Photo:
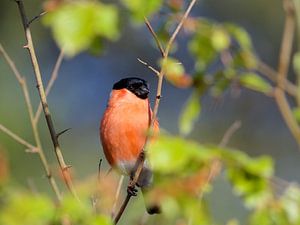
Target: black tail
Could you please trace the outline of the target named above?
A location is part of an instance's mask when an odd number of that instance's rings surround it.
[[[148,188],[141,188],[143,195],[146,207],[146,209],[148,213],[148,214],[152,215],[153,214],[159,214],[161,213],[161,209],[160,205],[156,202],[152,201],[151,200],[147,198],[147,191],[150,189]]]
[[[156,214],[160,214],[161,212],[161,207],[158,205],[152,204],[154,205],[148,206],[150,205],[146,205],[146,209],[148,213],[149,214],[151,215]]]

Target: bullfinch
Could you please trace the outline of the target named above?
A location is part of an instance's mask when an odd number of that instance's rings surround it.
[[[147,82],[145,80],[135,77],[131,77],[129,78],[122,79],[114,84],[108,102],[107,107],[102,118],[100,128],[100,136],[103,149],[105,156],[111,167],[125,175],[132,176],[135,170],[136,162],[144,146],[146,139],[147,131],[150,125],[152,113],[148,97],[149,89]],[[141,187],[143,193],[149,189],[153,180],[152,172],[149,165],[146,160],[136,186]],[[146,202],[147,207],[146,207],[149,214],[159,213],[160,211],[159,207],[153,204],[148,206]],[[153,138],[159,131],[159,124],[155,120],[153,130]]]

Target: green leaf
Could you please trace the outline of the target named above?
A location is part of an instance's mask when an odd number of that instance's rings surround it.
[[[214,29],[213,28],[211,39],[212,45],[215,49],[215,50],[219,52],[229,47],[230,43],[230,38],[228,34],[223,28],[219,27],[218,27]]]
[[[98,10],[94,8],[95,12],[95,19],[94,17],[95,23],[94,25],[95,33],[106,38],[110,40],[116,40],[119,34],[118,33],[118,25],[117,27],[118,21],[118,14],[116,9],[115,6],[109,5],[99,5]]]
[[[194,91],[187,101],[186,105],[184,107],[180,116],[179,123],[179,128],[180,132],[182,135],[186,135],[190,133],[191,132],[193,128],[195,123],[199,116],[201,111],[201,106],[199,98],[199,96],[196,91],[195,93]]]
[[[185,70],[181,62],[174,58],[169,57],[166,59],[161,59],[159,62],[159,63],[163,69],[163,70],[165,73],[166,78],[171,81],[176,78],[183,76],[185,74]]]
[[[113,225],[113,223],[109,217],[104,215],[93,215],[89,221],[87,221],[89,222],[85,224],[89,225]]]
[[[207,148],[192,141],[183,139],[182,138],[162,135],[160,137],[149,145],[149,153],[148,157],[151,165],[154,171],[165,174],[178,172],[182,171],[186,171],[193,168],[193,166],[198,167],[202,167],[201,162],[207,162],[215,156],[214,151],[209,151]],[[195,164],[192,163],[195,162]]]
[[[252,48],[252,43],[251,39],[249,35],[245,29],[239,26],[232,24],[225,24],[225,26],[228,31],[237,41],[242,49],[247,50],[251,50]]]
[[[293,59],[293,65],[294,69],[298,76],[300,76],[300,52],[298,52],[294,54]]]
[[[287,218],[284,212],[281,207],[275,204],[272,205],[271,205],[259,208],[251,215],[250,220],[250,225],[284,225],[282,224],[289,225],[297,225],[289,223]]]
[[[271,198],[271,189],[269,185],[269,180],[273,173],[273,162],[271,158],[264,156],[254,159],[250,158],[244,153],[236,151],[222,151],[222,157],[225,162],[227,166],[227,176],[233,187],[236,194],[243,197],[245,201],[246,206],[250,207],[250,208],[265,204],[264,203]]]
[[[250,73],[245,73],[241,75],[240,76],[239,80],[241,84],[242,85],[247,88],[257,91],[265,93],[270,93],[272,90],[272,86],[265,80],[258,75],[254,73],[248,72]]]
[[[148,17],[152,14],[158,11],[162,5],[162,0],[146,0],[148,1],[140,0],[122,0],[122,1],[124,4],[131,12],[134,20],[138,22],[142,22],[144,21],[144,17]]]
[[[292,185],[286,189],[284,194],[281,200],[283,208],[284,212],[285,211],[288,218],[290,222],[290,224],[300,224],[300,192],[299,188],[294,185]]]
[[[85,201],[79,202],[73,196],[67,195],[69,196],[66,196],[58,209],[56,213],[56,222],[60,224],[60,220],[61,221],[67,216],[71,224],[92,225],[100,224],[103,225],[112,225],[112,221],[111,221],[110,217],[103,215],[99,214],[95,214],[89,199],[87,198],[83,200]]]
[[[208,66],[216,56],[218,54],[217,53],[212,43],[211,39],[212,31],[212,27],[208,25],[206,26],[200,26],[199,31],[200,32],[196,32],[192,39],[189,43],[188,48],[189,46],[189,50],[195,58],[196,62],[196,70],[199,71],[205,71]]]
[[[294,116],[298,123],[300,123],[300,108],[298,107],[296,108],[294,108],[293,111],[292,110]]]
[[[76,2],[65,3],[55,10],[47,13],[43,19],[44,23],[51,28],[55,39],[61,49],[62,47],[68,56],[73,56],[84,50],[88,49],[93,42],[95,38],[100,37],[106,38],[110,40],[115,40],[118,36],[118,18],[117,9],[111,5],[105,5],[99,2],[85,1],[74,1]]]
[[[3,208],[1,208],[0,215],[0,224],[11,225],[20,225],[18,224],[27,225],[37,224],[42,225],[46,225],[50,224],[55,212],[55,208],[50,199],[49,199],[44,196],[40,195],[36,196],[31,194],[25,193],[18,193],[10,197]]]

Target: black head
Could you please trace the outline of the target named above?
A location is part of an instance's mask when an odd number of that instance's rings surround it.
[[[119,90],[125,88],[132,92],[134,94],[138,97],[142,99],[146,99],[148,96],[149,92],[149,88],[147,83],[145,80],[135,77],[129,77],[131,78],[126,78],[122,79],[114,84],[113,86],[113,90]]]

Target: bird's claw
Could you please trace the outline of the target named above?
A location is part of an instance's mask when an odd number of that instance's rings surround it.
[[[128,185],[127,190],[128,195],[134,196],[138,196],[137,195],[138,190],[133,186],[129,186]]]

